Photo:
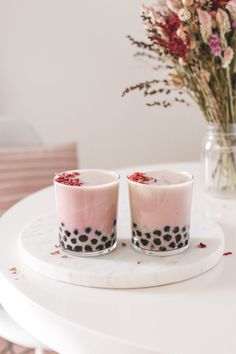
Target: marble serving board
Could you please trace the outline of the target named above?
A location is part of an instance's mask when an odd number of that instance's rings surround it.
[[[118,235],[118,244],[116,249],[109,254],[96,257],[74,257],[64,253],[58,246],[59,242],[58,237],[56,217],[55,213],[49,213],[41,216],[34,220],[24,228],[20,234],[19,241],[19,248],[21,260],[29,267],[35,271],[43,275],[59,281],[80,285],[92,287],[113,288],[129,288],[148,287],[179,282],[200,275],[216,265],[221,258],[224,250],[224,236],[219,226],[209,219],[193,215],[192,220],[190,236],[190,244],[188,250],[181,254],[173,256],[164,257],[150,256],[139,253],[133,249],[130,240],[129,231],[124,235]],[[206,244],[207,248],[201,248],[197,247],[200,242]]]

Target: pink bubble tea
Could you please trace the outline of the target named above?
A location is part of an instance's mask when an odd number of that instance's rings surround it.
[[[193,180],[193,176],[185,172],[175,172],[160,170],[161,171],[136,172],[128,176],[128,182],[131,214],[132,244],[135,249],[147,254],[163,256],[181,253],[187,249],[189,244],[189,236]]]
[[[94,170],[79,170],[62,172],[55,176],[54,181],[58,222],[60,247],[64,251],[72,255],[81,256],[93,256],[102,255],[111,252],[117,245],[116,234],[117,208],[118,199],[119,175],[112,171],[100,170]]]

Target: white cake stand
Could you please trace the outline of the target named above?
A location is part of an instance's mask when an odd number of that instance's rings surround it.
[[[70,256],[62,252],[58,246],[58,238],[56,218],[56,214],[52,213],[43,215],[34,220],[24,228],[20,235],[19,241],[20,255],[22,262],[35,271],[53,279],[74,284],[93,287],[114,288],[127,288],[148,287],[167,284],[182,281],[200,275],[216,265],[222,256],[224,248],[224,237],[222,232],[218,225],[209,219],[193,215],[190,235],[190,244],[187,251],[179,255],[164,257],[149,256],[138,253],[133,249],[128,235],[120,236],[117,248],[111,253],[103,256],[95,257],[76,257]],[[197,247],[200,242],[206,244],[207,248],[201,248]]]

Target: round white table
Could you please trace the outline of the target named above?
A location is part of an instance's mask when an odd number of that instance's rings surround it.
[[[55,209],[54,192],[52,187],[40,191],[30,196],[14,206],[0,219],[1,248],[0,253],[0,301],[13,318],[30,333],[53,349],[63,354],[146,354],[150,353],[185,354],[236,354],[235,330],[236,326],[236,247],[236,201],[216,200],[204,194],[201,179],[200,167],[199,163],[179,163],[167,165],[144,166],[121,170],[121,185],[119,218],[123,224],[118,230],[118,236],[129,230],[128,196],[125,176],[131,171],[166,167],[181,170],[187,170],[195,175],[194,199],[193,208],[195,213],[200,212],[216,220],[224,231],[226,244],[225,250],[233,252],[232,256],[224,256],[217,266],[201,276],[179,283],[165,286],[141,289],[125,290],[98,289],[77,286],[55,281],[35,273],[22,264],[18,255],[18,238],[20,230],[35,217]],[[8,269],[16,267],[18,271],[16,275]]]

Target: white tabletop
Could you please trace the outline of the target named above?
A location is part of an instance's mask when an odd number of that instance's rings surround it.
[[[235,275],[236,263],[236,201],[227,201],[213,199],[203,193],[199,163],[180,163],[170,165],[148,166],[121,170],[121,176],[125,177],[129,171],[166,167],[193,172],[195,176],[194,199],[194,212],[200,212],[218,221],[224,232],[226,241],[226,250],[234,253],[230,256],[224,256],[216,267],[201,276],[181,283],[158,287],[130,290],[111,290],[81,287],[51,280],[32,271],[21,264],[18,255],[18,234],[25,224],[42,213],[50,212],[55,209],[53,188],[48,188],[30,196],[13,207],[0,220],[0,233],[3,241],[0,251],[0,301],[17,322],[37,338],[52,348],[63,354],[146,354],[150,353],[187,354],[236,354],[235,330],[236,326],[236,279]],[[129,220],[126,183],[124,177],[121,184],[120,203],[120,217],[123,226],[118,229],[119,234],[129,231]],[[14,266],[19,271],[15,275],[8,270]]]

